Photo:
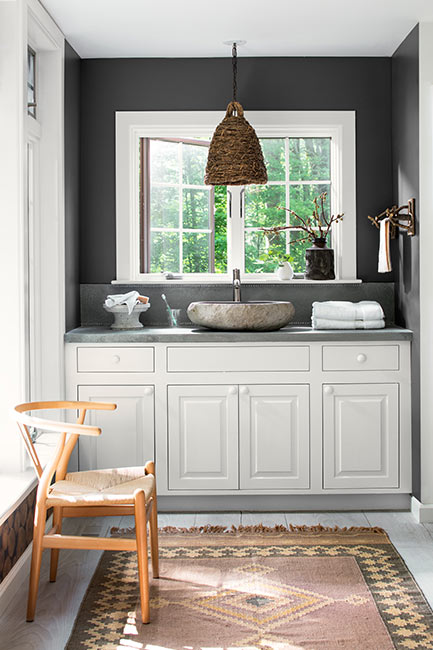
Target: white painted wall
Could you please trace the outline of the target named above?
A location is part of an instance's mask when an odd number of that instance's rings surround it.
[[[433,274],[431,248],[433,240],[433,23],[420,23],[420,195],[419,204],[420,274],[421,369],[421,504],[430,506],[431,521],[433,521],[433,355]]]

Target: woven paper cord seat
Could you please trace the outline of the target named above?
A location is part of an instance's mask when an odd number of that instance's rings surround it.
[[[134,504],[134,491],[140,489],[144,490],[146,503],[151,499],[155,483],[153,475],[145,475],[143,467],[131,467],[129,468],[121,468],[70,473],[66,475],[65,480],[59,481],[52,485],[46,502],[48,507],[59,505],[66,506],[71,505]]]

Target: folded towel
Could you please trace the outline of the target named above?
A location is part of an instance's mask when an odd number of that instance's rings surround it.
[[[386,218],[380,221],[380,241],[379,245],[378,266],[378,273],[384,273],[389,272],[392,270],[390,254],[390,228],[391,224],[388,218]]]
[[[353,303],[348,301],[325,301],[321,302],[314,302],[312,306],[312,318],[322,318],[334,320],[367,320],[376,320],[384,318],[384,313],[380,304],[375,301],[361,301],[357,303]]]
[[[364,320],[336,320],[321,318],[312,318],[312,325],[313,329],[380,329],[385,327],[385,323],[384,319]]]
[[[132,291],[125,294],[108,295],[105,301],[105,305],[109,308],[119,305],[126,304],[128,308],[128,314],[130,315],[132,312],[134,307],[139,301],[140,294],[136,291]]]

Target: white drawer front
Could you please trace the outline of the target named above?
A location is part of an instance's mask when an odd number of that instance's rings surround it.
[[[154,372],[154,347],[84,347],[77,349],[77,368],[78,372]]]
[[[380,345],[364,346],[360,345],[342,346],[329,346],[323,346],[322,357],[322,367],[324,371],[354,371],[391,370],[399,370],[399,345]]]
[[[305,346],[290,346],[267,347],[263,346],[233,347],[200,347],[169,347],[167,353],[167,372],[270,372],[309,371],[309,348]]]

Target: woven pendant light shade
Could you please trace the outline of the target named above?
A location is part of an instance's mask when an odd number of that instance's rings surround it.
[[[268,178],[261,147],[254,129],[243,116],[243,108],[238,102],[233,101],[228,104],[226,114],[222,121],[216,128],[210,144],[204,182],[209,185],[234,185],[265,184]]]

